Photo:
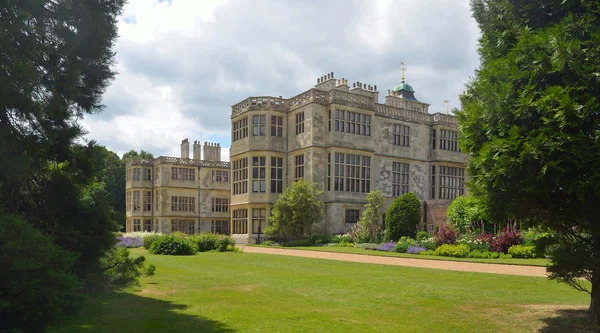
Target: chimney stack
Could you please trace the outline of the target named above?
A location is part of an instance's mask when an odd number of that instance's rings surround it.
[[[203,147],[204,153],[204,159],[210,161],[220,161],[221,159],[221,147],[219,143],[217,143],[205,142]]]
[[[181,147],[181,158],[188,159],[189,159],[189,142],[187,137],[186,139],[182,140]]]
[[[195,140],[193,146],[193,159],[196,160],[201,160],[201,147],[200,142]]]

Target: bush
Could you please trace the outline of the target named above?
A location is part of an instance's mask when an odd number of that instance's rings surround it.
[[[158,239],[162,236],[158,234],[154,234],[152,235],[148,235],[144,237],[143,238],[142,242],[145,249],[149,250],[151,245]]]
[[[229,236],[223,235],[222,234],[219,240],[217,251],[224,252],[236,251],[237,248],[235,246],[235,240]]]
[[[431,237],[429,233],[425,231],[419,231],[417,234],[416,238],[417,242],[422,241],[420,240],[426,239]]]
[[[427,238],[423,238],[419,241],[417,243],[428,250],[435,250],[436,246],[436,241],[434,237],[429,237]]]
[[[459,239],[457,239],[456,244],[464,244],[468,246],[469,246],[470,250],[477,250],[481,252],[490,251],[491,249],[491,243],[486,239],[488,238],[479,236],[480,237],[473,237],[470,235],[465,235]]]
[[[352,241],[352,237],[348,234],[342,234],[340,235],[336,235],[332,237],[330,237],[329,242],[332,243],[340,243],[344,242],[347,243],[351,243]]]
[[[322,234],[314,234],[316,235],[311,235],[309,238],[309,240],[311,244],[321,244],[334,243],[334,241],[331,241],[330,238],[334,238],[328,235]]]
[[[141,232],[116,233],[117,238],[119,236],[125,237],[136,238],[138,238],[143,239],[150,236],[161,236],[162,234],[158,232],[139,231]]]
[[[75,255],[62,249],[54,244],[51,239],[27,223],[16,217],[0,214],[0,265],[2,269],[0,273],[0,325],[0,331],[27,332],[43,332],[48,325],[58,321],[75,310],[77,305],[80,282],[72,270],[76,257]]]
[[[434,250],[426,250],[428,251],[421,252],[418,254],[425,255],[434,255],[435,251],[434,253]]]
[[[199,234],[191,236],[189,239],[191,242],[195,243],[198,252],[204,252],[213,251],[219,249],[220,235],[216,234],[204,232]]]
[[[511,246],[515,245],[519,245],[522,243],[522,239],[518,230],[512,230],[510,231],[505,231],[500,233],[495,237],[493,238],[492,243],[492,250],[495,252],[506,253]]]
[[[471,251],[470,251],[467,257],[470,258],[479,258],[488,259],[492,258],[492,252],[488,251],[473,250]]]
[[[454,257],[458,257],[462,258],[467,257],[470,251],[468,246],[464,244],[455,245],[443,244],[434,251],[434,254],[440,256]]]
[[[460,196],[453,200],[447,211],[447,216],[451,226],[455,230],[462,233],[466,232],[473,227],[473,222],[480,222],[487,220],[487,215],[483,204],[479,200],[472,196],[464,197],[465,196]]]
[[[313,245],[310,241],[310,239],[298,239],[294,240],[289,240],[285,242],[284,242],[280,245],[287,247],[304,247]]]
[[[427,251],[427,249],[419,246],[411,246],[407,249],[406,253],[413,254],[419,254],[419,253]]]
[[[393,240],[399,240],[401,236],[415,237],[416,235],[417,226],[420,222],[421,218],[421,203],[414,193],[407,193],[394,200],[386,214],[385,221],[386,225],[385,236],[386,241]]]
[[[455,244],[456,240],[457,234],[451,227],[445,224],[440,227],[440,228],[435,237],[436,245],[438,247],[444,244],[448,244],[449,245]]]
[[[270,240],[267,240],[263,242],[259,245],[268,246],[279,246],[279,244],[274,241]]]
[[[389,241],[389,242],[382,244],[378,247],[375,249],[379,251],[384,251],[389,252],[393,251],[397,244],[395,241]]]
[[[415,240],[408,237],[401,237],[401,238],[398,242],[394,248],[394,251],[400,253],[406,253],[409,247],[414,246],[418,245],[417,244]]]
[[[372,243],[364,243],[360,244],[355,244],[354,247],[357,248],[361,248],[367,250],[376,250],[379,245],[380,244]]]
[[[535,246],[513,245],[508,250],[508,254],[509,254],[514,258],[535,258],[536,255],[535,250]]]
[[[197,245],[192,241],[186,238],[180,238],[175,235],[171,234],[162,236],[153,243],[150,247],[150,253],[154,254],[173,255],[194,255],[197,251]]]
[[[508,254],[500,253],[499,257],[501,258],[499,259],[511,259],[512,257],[512,255]]]
[[[125,237],[116,237],[117,241],[116,246],[118,247],[131,248],[135,248],[140,247],[144,244],[143,243],[141,238]]]
[[[496,259],[500,258],[500,253],[498,252],[492,252],[490,256],[491,259]]]
[[[134,258],[129,258],[130,252],[124,247],[114,247],[104,255],[101,259],[101,263],[103,270],[103,285],[98,287],[102,287],[103,289],[120,290],[133,286],[139,286],[138,278],[143,275],[149,276],[154,275],[155,269],[154,265],[145,266],[145,257],[141,256]]]

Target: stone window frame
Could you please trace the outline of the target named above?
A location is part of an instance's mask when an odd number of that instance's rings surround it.
[[[339,152],[334,152],[334,191],[342,192],[367,193],[371,191],[371,157],[369,156]]]
[[[233,180],[233,195],[244,194],[248,193],[248,157],[243,158],[239,159],[232,162]]]
[[[196,169],[195,168],[175,167],[171,167],[171,179],[173,180],[190,181],[195,181],[196,179],[195,174]]]
[[[270,123],[271,125],[271,136],[274,137],[282,137],[283,135],[283,117],[281,116],[273,116],[272,114]]]
[[[141,195],[140,191],[133,191],[133,211],[141,211]]]
[[[431,199],[435,199],[436,197],[436,165],[431,165],[431,186],[430,197]]]
[[[248,210],[247,208],[243,208],[241,209],[237,209],[233,210],[232,214],[233,218],[232,229],[232,234],[248,234]]]
[[[440,129],[439,145],[439,149],[444,150],[456,152],[461,152],[459,145],[459,135],[458,131],[444,129]]]
[[[266,208],[252,208],[252,234],[258,234],[258,228],[260,225],[261,229],[261,234],[264,234],[264,231],[266,227]]]
[[[304,177],[305,172],[304,174],[305,159],[304,154],[300,154],[295,156],[295,180],[297,180]]]
[[[252,115],[252,135],[255,136],[265,136],[266,134],[266,115],[262,114],[263,115]]]
[[[152,211],[152,191],[143,191],[143,202],[142,200],[143,207],[143,211]]]
[[[144,219],[143,221],[142,230],[147,232],[151,232],[152,230],[152,220],[150,219]]]
[[[215,182],[228,183],[229,181],[229,171],[225,170],[212,170],[212,181]]]
[[[133,219],[132,227],[132,231],[134,232],[138,232],[141,231],[141,219]]]
[[[133,181],[138,181],[138,183],[141,179],[141,168],[137,167],[138,168],[133,168],[133,178],[132,176]]]
[[[126,194],[126,211],[132,211],[132,191],[127,191]]]
[[[229,220],[222,220],[214,219],[216,220],[211,220],[211,233],[216,234],[225,234],[225,235],[229,234]]]
[[[442,199],[451,200],[456,198],[464,194],[465,185],[464,187],[465,170],[464,168],[451,166],[439,165],[438,168],[438,178],[439,182],[438,187],[438,199]]]
[[[410,164],[402,162],[392,162],[392,196],[397,197],[410,192]]]
[[[283,157],[271,156],[270,161],[270,193],[283,193]]]
[[[196,226],[196,222],[195,220],[183,219],[171,219],[171,233],[176,232],[181,232],[187,234],[195,234]]]
[[[410,126],[402,124],[394,124],[392,125],[393,129],[393,133],[392,135],[393,139],[392,141],[393,145],[404,147],[410,147]]]
[[[360,217],[360,209],[345,209],[345,216],[344,223],[347,224],[357,224]]]
[[[229,198],[212,198],[211,203],[212,201],[211,210],[213,212],[229,212]]]
[[[266,193],[266,156],[252,156],[252,193]]]
[[[126,181],[131,181],[132,179],[132,169],[127,169],[126,172]]]
[[[305,127],[304,128],[305,115],[303,110],[302,112],[298,112],[295,116],[295,130],[296,135],[298,135],[304,133]]]
[[[142,179],[146,181],[146,180],[151,181],[152,179],[152,168],[143,168],[143,170]]]
[[[185,196],[171,196],[171,211],[174,212],[195,212],[196,210],[196,198],[192,196],[191,197]]]
[[[334,131],[339,132],[361,135],[366,136],[371,136],[371,130],[372,120],[371,116],[363,113],[339,109],[335,109],[335,119],[333,120],[331,118],[331,112],[330,115],[330,131],[332,127]],[[335,121],[334,122],[335,126],[331,126],[331,121]]]
[[[244,117],[244,118],[238,120],[234,122],[233,121],[232,131],[233,135],[232,140],[234,142],[245,138],[248,137],[248,117]]]

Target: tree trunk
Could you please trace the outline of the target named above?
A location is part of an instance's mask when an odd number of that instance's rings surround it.
[[[596,325],[600,325],[600,271],[594,270],[591,283],[592,283],[591,301],[590,306],[588,312],[588,320]]]

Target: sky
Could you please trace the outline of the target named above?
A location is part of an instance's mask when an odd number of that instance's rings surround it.
[[[103,96],[104,112],[87,116],[82,122],[88,133],[85,138],[94,140],[121,155],[130,150],[146,150],[157,156],[179,156],[181,139],[218,142],[223,148],[222,159],[229,160],[231,106],[251,96],[280,96],[290,98],[313,87],[319,77],[334,71],[336,77],[377,86],[382,104],[388,90],[401,82],[401,62],[406,63],[406,82],[412,85],[419,100],[430,104],[430,113],[446,112],[445,100],[449,100],[449,108],[460,108],[459,96],[479,65],[477,42],[480,32],[472,16],[467,0],[263,0],[129,0],[118,23],[119,37],[114,46],[116,57],[114,67],[118,74]]]

